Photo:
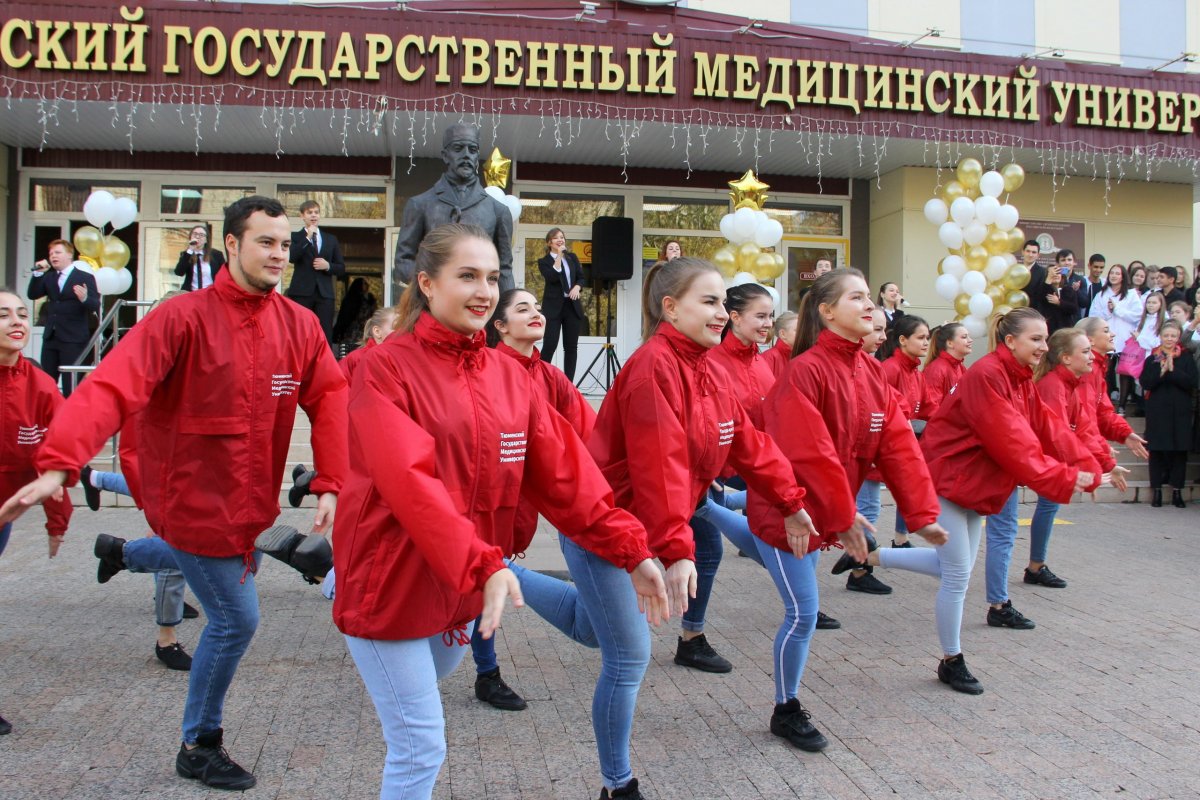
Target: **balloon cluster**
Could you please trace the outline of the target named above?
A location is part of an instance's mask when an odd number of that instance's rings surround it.
[[[757,179],[752,170],[748,170],[741,178],[728,182],[734,211],[723,216],[720,222],[720,232],[731,243],[721,248],[713,255],[712,260],[727,280],[730,286],[751,281],[771,281],[781,276],[786,268],[782,254],[765,250],[777,246],[783,237],[783,227],[778,221],[772,219],[762,210],[767,200],[769,186]]]
[[[94,272],[98,289],[102,295],[123,294],[132,286],[133,274],[126,268],[132,254],[125,242],[113,235],[115,231],[126,227],[137,219],[138,211],[136,203],[127,197],[115,198],[109,191],[99,190],[90,194],[84,204],[84,214],[90,225],[79,228],[73,236],[73,241],[80,260],[86,263]],[[107,224],[112,227],[107,236],[102,231]]]
[[[522,209],[520,199],[512,195],[505,195],[504,188],[507,184],[512,161],[504,157],[497,146],[487,160],[482,165],[482,172],[487,194],[503,204],[508,208],[514,225],[518,222]]]
[[[1030,280],[1030,271],[1012,255],[1023,247],[1026,234],[1017,226],[1020,212],[1008,202],[1008,195],[1020,188],[1025,176],[1021,165],[1011,163],[998,170],[984,172],[979,160],[964,157],[956,167],[956,178],[943,187],[940,197],[931,198],[924,206],[925,219],[938,227],[939,240],[950,252],[939,264],[934,288],[940,297],[953,303],[958,320],[977,338],[987,334],[989,318],[1029,304],[1029,299],[1023,290]],[[1006,195],[1004,203],[999,199],[1002,193]]]
[[[494,186],[487,186],[485,192],[489,195],[506,206],[512,217],[513,225],[517,223],[521,214],[522,206],[518,197],[511,195],[506,195],[501,188]]]

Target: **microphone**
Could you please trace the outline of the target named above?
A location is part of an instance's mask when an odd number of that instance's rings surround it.
[[[910,304],[902,295],[900,298],[900,304],[902,307],[906,307],[910,306]]]

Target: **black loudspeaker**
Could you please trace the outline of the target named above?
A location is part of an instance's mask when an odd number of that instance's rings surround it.
[[[616,217],[598,217],[592,223],[592,254],[591,275],[593,280],[608,281],[628,280],[633,277],[634,259],[633,233],[634,227],[632,218]]]

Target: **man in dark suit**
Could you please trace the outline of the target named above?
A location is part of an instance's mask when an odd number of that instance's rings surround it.
[[[336,237],[319,229],[320,211],[319,204],[312,200],[307,200],[299,207],[305,228],[292,234],[289,259],[295,265],[287,297],[316,314],[331,346],[334,311],[334,277],[345,276],[345,263]]]
[[[47,310],[41,355],[41,367],[54,381],[59,382],[60,367],[74,364],[82,353],[91,335],[89,317],[100,310],[100,297],[94,277],[89,273],[74,266],[75,250],[69,241],[59,239],[50,243],[47,260],[37,261],[27,292],[29,299],[34,300],[45,297]],[[62,381],[63,396],[70,396],[73,381],[68,377]]]

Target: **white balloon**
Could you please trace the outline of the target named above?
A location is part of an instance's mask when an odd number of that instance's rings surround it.
[[[926,219],[931,223],[939,226],[948,220],[949,209],[944,201],[939,198],[932,198],[924,205],[924,214]]]
[[[782,311],[781,297],[778,291],[772,286],[764,286],[772,299],[773,306],[776,316]]]
[[[991,313],[993,308],[993,300],[985,293],[979,293],[972,295],[969,301],[969,307],[971,315],[985,320]]]
[[[110,221],[116,200],[112,194],[104,190],[100,190],[91,193],[84,204],[83,210],[88,222],[97,228],[101,228]]]
[[[1019,214],[1018,209],[1010,204],[1002,204],[996,212],[995,224],[998,229],[1006,232],[1012,230],[1017,224],[1019,220]]]
[[[72,262],[72,266],[73,268],[89,274],[95,275],[95,270],[86,262],[82,260],[77,260]]]
[[[942,268],[943,274],[953,275],[956,279],[961,279],[968,269],[965,261],[961,256],[955,255],[948,255],[942,262]]]
[[[100,293],[105,295],[109,295],[118,293],[119,280],[118,271],[110,267],[102,267],[95,272],[97,287]]]
[[[116,294],[123,294],[131,288],[133,281],[133,274],[127,267],[118,271],[118,282]]]
[[[1000,280],[1008,270],[1009,265],[1006,259],[1002,256],[991,256],[988,260],[983,273],[990,283]]]
[[[954,221],[948,221],[940,226],[938,233],[939,239],[944,246],[952,250],[960,248],[963,243],[963,232],[960,226]]]
[[[1014,254],[1010,253],[1006,253],[1001,256],[1005,260],[1006,267],[1010,267],[1017,263],[1017,260]]]
[[[508,209],[513,219],[514,224],[518,221],[521,214],[522,208],[519,198],[511,195],[505,195],[502,201]]]
[[[988,282],[986,278],[982,272],[971,270],[962,277],[961,282],[962,291],[973,296],[986,290]]]
[[[980,179],[979,186],[981,195],[988,196],[994,198],[998,197],[1003,192],[1004,186],[1004,180],[1002,175],[994,169],[983,174]]]
[[[936,293],[946,301],[951,302],[955,299],[960,292],[960,288],[959,279],[953,275],[948,274],[944,274],[939,276],[935,282],[934,288]]]
[[[136,203],[131,199],[126,197],[116,198],[113,205],[110,222],[114,230],[123,229],[136,220],[138,213],[138,209]]]
[[[757,222],[755,210],[745,207],[734,212],[733,231],[737,238],[732,240],[734,243],[741,244],[752,240]]]
[[[995,222],[996,214],[1000,207],[999,201],[994,197],[983,195],[975,200],[975,212],[976,220],[986,225],[990,225]]]
[[[987,324],[985,319],[973,315],[969,315],[962,320],[962,323],[972,337],[978,339],[987,335]]]
[[[728,241],[733,242],[734,232],[734,214],[728,213],[721,218],[719,227],[722,235]]]
[[[973,246],[981,244],[987,236],[988,226],[976,219],[963,228],[963,236],[964,242],[968,245]]]
[[[974,202],[971,198],[963,196],[954,200],[950,207],[950,218],[961,227],[964,227],[974,220],[975,212]]]
[[[748,272],[740,272],[735,275],[731,286],[736,286],[751,283],[757,283],[757,278],[752,274]]]
[[[502,202],[505,195],[502,188],[495,186],[489,186],[484,189],[486,194],[495,199]]]
[[[764,248],[773,247],[782,239],[783,231],[782,224],[775,220],[769,218],[759,221],[754,233],[753,241],[760,247]]]

